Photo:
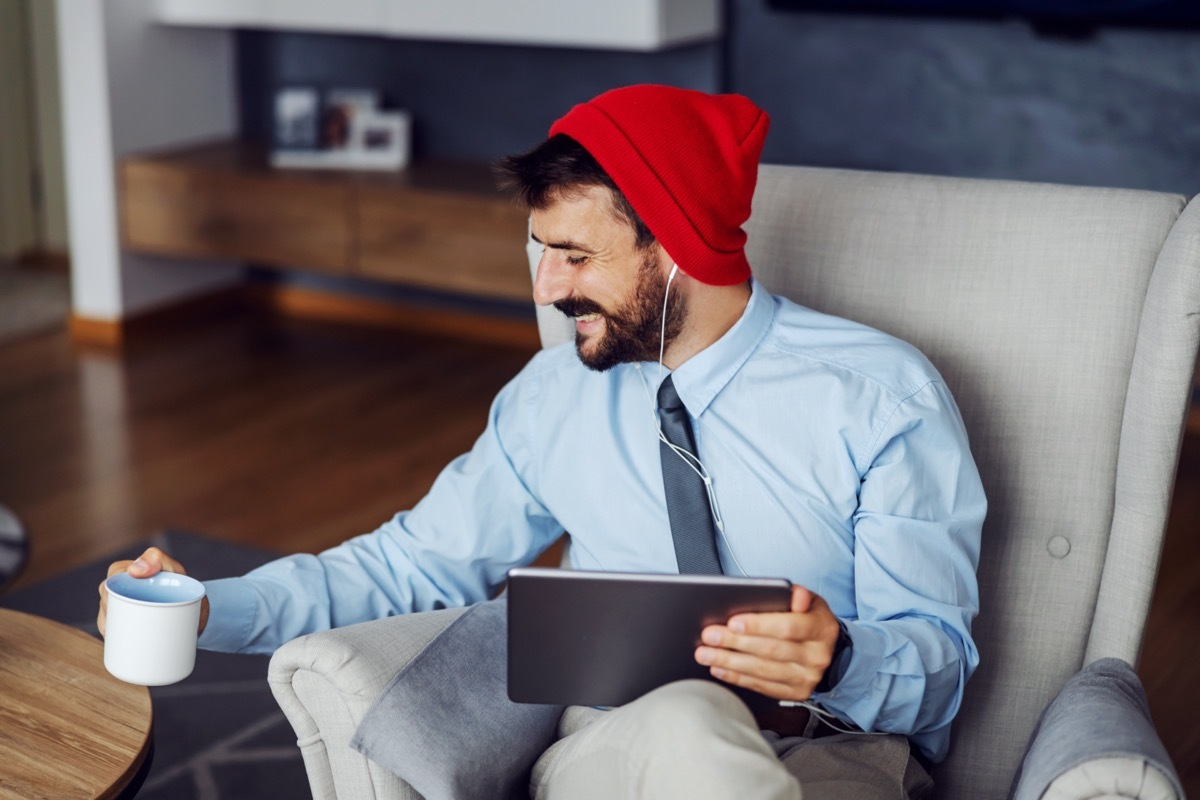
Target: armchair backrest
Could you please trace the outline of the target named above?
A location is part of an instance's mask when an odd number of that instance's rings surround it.
[[[959,403],[989,499],[980,566],[981,612],[973,628],[982,659],[957,719],[950,758],[935,771],[939,797],[1004,798],[1041,710],[1074,672],[1097,658],[1115,656],[1135,664],[1156,575],[1200,334],[1200,204],[1180,196],[1138,191],[763,165],[749,225],[748,257],[758,279],[771,291],[816,309],[863,322],[907,340],[923,351],[941,371]],[[570,337],[567,321],[551,309],[538,309],[544,344]]]

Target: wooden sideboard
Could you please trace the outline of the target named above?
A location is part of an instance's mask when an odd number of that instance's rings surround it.
[[[127,156],[119,162],[122,245],[132,251],[164,256],[236,261],[345,276],[353,276],[502,300],[531,301],[531,279],[524,247],[528,212],[497,191],[487,164],[418,163],[402,171],[389,173],[271,168],[265,150],[243,142],[219,142],[175,150]]]

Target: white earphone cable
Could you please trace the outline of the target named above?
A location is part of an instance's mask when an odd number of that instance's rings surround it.
[[[781,707],[804,707],[814,714],[826,725],[842,733],[854,735],[875,735],[871,732],[844,727],[840,724],[843,720],[809,701],[794,701],[781,700],[777,703]]]
[[[657,405],[650,392],[640,364],[635,364],[647,399],[653,422],[659,441],[663,443],[694,471],[704,484],[715,526],[738,570],[744,576],[748,575],[739,562],[725,534],[725,527],[711,477],[706,468],[697,456],[689,451],[669,441],[662,432],[657,410]],[[664,366],[666,313],[671,283],[678,271],[678,266],[674,264],[668,278],[661,317],[660,338],[660,355],[658,367],[658,385],[661,385]]]
[[[660,316],[660,351],[658,377],[655,385],[661,385],[664,355],[665,351],[665,333],[666,313],[671,285],[674,278],[678,271],[678,264],[673,264],[671,272],[669,274],[664,293],[663,307]]]
[[[656,403],[651,394],[640,364],[635,364],[648,404],[658,439],[680,458],[704,483],[715,525],[736,567],[743,576],[748,576],[738,559],[725,533],[725,528],[711,477],[701,460],[693,453],[669,441],[662,431]],[[780,707],[804,707],[832,728],[842,733],[869,736],[868,732],[846,728],[840,725],[842,720],[809,701],[793,701],[779,700]],[[660,336],[660,349],[657,384],[661,386],[664,366],[666,314],[671,284],[678,271],[678,264],[673,264],[666,287],[661,315]]]

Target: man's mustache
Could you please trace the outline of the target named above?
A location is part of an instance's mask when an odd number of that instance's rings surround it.
[[[552,304],[559,311],[565,315],[572,318],[594,313],[598,314],[605,315],[605,311],[600,305],[595,302],[585,298],[568,298]]]

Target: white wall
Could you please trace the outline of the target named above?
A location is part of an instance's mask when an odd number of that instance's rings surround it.
[[[59,67],[62,97],[69,234],[72,247],[73,309],[77,316],[106,320],[116,320],[239,280],[240,270],[226,265],[186,263],[120,252],[116,187],[116,159],[126,153],[237,134],[233,39],[230,31],[164,28],[151,22],[152,0],[57,0]]]

